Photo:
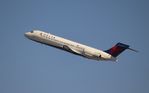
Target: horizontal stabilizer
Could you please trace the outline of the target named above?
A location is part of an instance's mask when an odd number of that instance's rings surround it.
[[[127,48],[130,50],[135,52],[139,52],[139,51],[131,48]]]

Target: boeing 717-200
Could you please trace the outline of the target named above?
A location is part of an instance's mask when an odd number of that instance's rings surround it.
[[[61,37],[45,32],[37,30],[33,30],[33,31],[25,33],[25,36],[30,39],[37,42],[44,44],[60,49],[71,53],[77,55],[90,59],[97,60],[97,61],[102,60],[116,61],[117,60],[117,56],[125,50],[127,49],[137,52],[137,51],[128,47],[130,46],[122,43],[118,43],[111,48],[107,50],[103,51],[89,46],[78,43],[67,39],[65,39]]]

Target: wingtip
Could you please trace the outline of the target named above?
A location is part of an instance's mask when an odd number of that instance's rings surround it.
[[[139,51],[131,48],[127,48],[130,50],[135,52],[139,52]]]

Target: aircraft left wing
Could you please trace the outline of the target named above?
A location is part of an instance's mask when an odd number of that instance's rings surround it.
[[[69,52],[77,54],[81,54],[81,50],[80,52],[77,48],[71,46],[63,45],[63,49]]]

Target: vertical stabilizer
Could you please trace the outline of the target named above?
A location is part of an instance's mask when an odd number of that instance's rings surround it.
[[[121,43],[117,43],[116,45],[109,49],[104,52],[106,52],[113,56],[114,57],[116,57],[125,50],[128,49],[129,49],[129,45],[128,45]]]

